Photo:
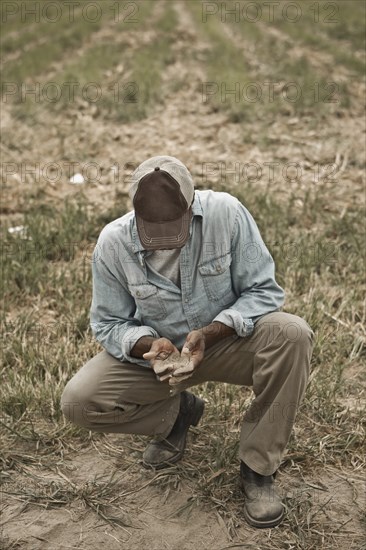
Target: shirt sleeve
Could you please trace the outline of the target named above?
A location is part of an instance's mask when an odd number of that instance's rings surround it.
[[[142,325],[140,321],[135,317],[136,305],[134,300],[127,290],[125,282],[114,274],[95,250],[93,256],[92,266],[93,282],[93,296],[90,317],[90,323],[93,334],[106,351],[121,361],[126,361],[148,367],[150,363],[142,358],[134,358],[130,353],[136,342],[143,336],[151,336],[159,339],[159,334],[151,327]]]
[[[284,291],[275,281],[275,264],[261,236],[258,228],[253,218],[247,209],[239,201],[231,241],[232,262],[230,267],[233,288],[238,298],[232,306],[222,311],[213,319],[233,328],[240,337],[249,336],[253,332],[255,323],[259,318],[266,314],[279,309],[284,304]]]

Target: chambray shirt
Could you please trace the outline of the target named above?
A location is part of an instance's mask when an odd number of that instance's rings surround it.
[[[219,321],[235,329],[238,336],[245,337],[252,334],[256,322],[260,317],[281,307],[284,300],[284,292],[275,280],[275,268],[273,260],[261,237],[257,226],[250,213],[236,198],[225,192],[215,192],[211,190],[196,190],[193,203],[189,238],[181,250],[180,257],[181,288],[148,266],[145,260],[151,252],[143,248],[139,239],[133,210],[112,222],[102,230],[93,254],[92,268],[93,274],[93,296],[91,310],[91,328],[96,338],[109,353],[120,360],[149,366],[149,362],[143,359],[132,357],[130,351],[141,336],[167,337],[180,351],[189,332],[203,327],[214,321]]]

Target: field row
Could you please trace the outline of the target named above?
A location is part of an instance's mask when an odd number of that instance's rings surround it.
[[[132,23],[103,21],[87,22],[82,16],[82,8],[75,12],[75,20],[70,26],[66,16],[55,24],[40,22],[39,30],[33,26],[7,40],[5,34],[3,50],[8,58],[3,67],[3,101],[10,104],[16,102],[16,115],[22,118],[42,112],[40,106],[50,110],[63,110],[79,102],[94,104],[103,115],[119,121],[138,120],[147,116],[154,104],[163,101],[162,74],[168,65],[184,59],[184,50],[174,50],[178,23],[176,6],[139,0],[137,20]],[[209,102],[216,108],[228,111],[231,120],[239,122],[262,111],[272,113],[277,111],[333,113],[353,105],[352,99],[359,99],[359,91],[365,66],[363,58],[355,53],[361,46],[362,19],[356,16],[361,13],[360,2],[355,2],[354,10],[348,10],[343,2],[339,2],[339,23],[314,23],[308,12],[299,25],[282,20],[272,23],[261,20],[250,25],[238,24],[234,17],[221,17],[219,12],[203,17],[205,5],[198,2],[179,2],[179,10],[184,10],[200,37],[207,45],[195,60],[205,71],[205,81],[197,82],[203,101]],[[226,9],[235,11],[238,2],[226,2]],[[335,64],[343,70],[333,70]]]

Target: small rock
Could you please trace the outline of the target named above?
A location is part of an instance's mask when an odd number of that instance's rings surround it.
[[[72,184],[82,184],[86,181],[85,180],[82,174],[78,173],[76,173],[70,178],[69,182]]]
[[[25,231],[25,226],[21,225],[17,226],[11,227],[8,228],[8,232],[12,234],[17,233],[21,233]]]

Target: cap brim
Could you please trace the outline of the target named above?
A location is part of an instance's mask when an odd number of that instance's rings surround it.
[[[182,248],[188,239],[191,216],[191,206],[182,216],[176,220],[165,222],[154,223],[145,221],[135,213],[138,234],[142,245],[145,249],[150,250]]]

